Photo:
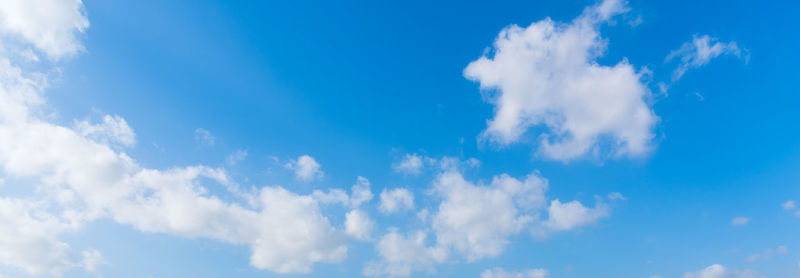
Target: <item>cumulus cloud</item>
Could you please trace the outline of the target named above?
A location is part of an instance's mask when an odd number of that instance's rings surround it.
[[[118,144],[129,147],[134,145],[136,141],[134,131],[123,118],[117,115],[104,115],[102,123],[92,124],[85,120],[83,121],[75,121],[75,130],[83,136],[105,144],[111,143]]]
[[[43,52],[53,59],[57,59],[74,54],[85,49],[78,38],[78,34],[82,33],[90,26],[81,0],[6,0],[0,7],[0,32],[11,38],[5,42],[22,41],[32,44],[36,49]]]
[[[406,236],[398,233],[396,229],[391,229],[390,232],[383,236],[376,245],[376,249],[383,260],[370,262],[363,270],[363,274],[367,276],[408,277],[412,271],[422,271],[433,272],[435,264],[445,262],[450,257],[447,249],[440,246],[428,246],[426,233],[422,231],[416,231]]]
[[[414,197],[412,193],[407,189],[403,188],[396,188],[388,191],[385,188],[380,194],[380,201],[378,209],[385,214],[389,214],[405,210],[414,210]]]
[[[695,35],[691,42],[684,43],[680,48],[669,53],[666,59],[666,63],[677,58],[680,63],[673,73],[672,78],[673,82],[681,78],[689,68],[699,68],[706,65],[713,59],[723,55],[732,55],[738,57],[742,57],[742,51],[734,41],[730,42],[721,42],[716,38],[711,37],[708,35],[699,36]]]
[[[545,225],[549,230],[556,231],[563,231],[590,224],[596,222],[598,219],[609,216],[608,207],[599,200],[595,208],[588,208],[577,201],[573,201],[562,204],[558,199],[551,201],[548,211],[549,217]]]
[[[300,180],[306,182],[321,178],[325,175],[321,170],[321,165],[312,157],[308,155],[303,155],[294,160],[292,160],[284,166],[294,171],[295,177]]]
[[[49,122],[39,116],[47,114],[43,93],[48,84],[46,75],[25,70],[15,65],[6,57],[0,57],[0,172],[4,177],[27,181],[31,188],[20,187],[20,192],[30,191],[29,195],[0,198],[0,243],[0,264],[15,267],[27,273],[57,276],[73,267],[94,271],[104,262],[100,251],[92,249],[77,252],[58,238],[63,234],[81,229],[86,223],[99,219],[109,219],[142,231],[160,233],[190,238],[205,238],[247,246],[251,249],[250,263],[255,267],[281,273],[308,273],[319,262],[339,262],[347,256],[345,231],[337,230],[321,212],[317,200],[311,196],[292,193],[278,186],[264,187],[249,194],[245,205],[210,194],[207,185],[229,186],[233,183],[223,170],[200,165],[159,169],[144,168],[128,155],[112,148],[110,144],[132,145],[135,141],[135,135],[124,119],[118,116],[106,115],[101,123],[76,122],[73,128]],[[21,44],[30,44],[56,59],[83,49],[73,36],[88,26],[79,1],[32,1],[7,1],[0,5],[2,40],[8,43],[10,35]],[[200,131],[202,141],[210,142],[210,133]],[[363,200],[365,195],[362,191],[355,200]]]
[[[356,183],[352,186],[350,196],[344,190],[336,188],[327,190],[329,192],[324,192],[320,190],[315,190],[312,194],[313,197],[321,203],[326,204],[336,204],[336,203],[354,208],[356,208],[362,204],[371,200],[374,196],[371,191],[371,184],[367,178],[359,176],[356,181]]]
[[[420,174],[424,166],[424,160],[425,158],[414,153],[415,154],[406,154],[399,162],[395,163],[392,167],[395,172],[403,173],[407,174],[416,175]]]
[[[369,239],[375,224],[363,210],[358,209],[354,209],[346,214],[345,227],[345,233],[350,236],[356,239],[361,240],[365,240]]]
[[[481,274],[481,278],[549,278],[550,276],[549,272],[545,269],[531,269],[520,272],[508,272],[501,268],[494,268],[485,270]]]
[[[608,152],[616,156],[637,156],[645,154],[651,149],[652,129],[658,119],[645,100],[651,92],[641,79],[644,73],[638,71],[624,59],[613,66],[600,65],[595,61],[605,52],[607,41],[601,38],[598,28],[611,18],[628,10],[623,0],[606,0],[587,9],[570,23],[558,23],[548,18],[534,23],[527,27],[512,25],[502,30],[494,43],[493,56],[484,56],[470,63],[464,71],[464,77],[480,83],[481,89],[491,93],[485,95],[487,100],[495,106],[494,118],[488,121],[487,129],[482,133],[482,137],[501,145],[505,145],[526,140],[528,132],[543,130],[535,140],[539,140],[538,154],[545,158],[566,161],[580,157],[588,153],[599,154],[605,152],[601,146],[609,146]]]
[[[763,278],[763,276],[754,271],[750,270],[731,270],[719,264],[715,264],[696,272],[688,272],[683,275],[683,278]]]

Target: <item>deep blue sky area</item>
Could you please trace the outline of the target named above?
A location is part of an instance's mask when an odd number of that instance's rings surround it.
[[[456,251],[447,261],[412,270],[411,277],[479,277],[487,269],[502,268],[509,272],[543,268],[553,277],[712,277],[717,278],[800,277],[800,218],[781,204],[800,197],[800,96],[797,89],[800,41],[796,16],[800,1],[627,1],[627,10],[596,27],[606,49],[588,64],[611,67],[624,60],[634,67],[648,91],[644,103],[659,118],[652,126],[651,150],[640,156],[585,156],[567,161],[545,158],[539,153],[542,125],[531,127],[517,143],[499,144],[482,136],[498,108],[489,100],[496,91],[480,89],[479,82],[465,77],[464,69],[478,58],[495,54],[494,42],[500,31],[511,24],[525,28],[548,17],[564,28],[597,1],[183,1],[85,1],[82,6],[91,27],[76,35],[86,50],[52,63],[58,70],[46,93],[49,122],[71,128],[79,120],[118,114],[135,131],[136,144],[122,151],[143,167],[165,170],[200,164],[223,169],[238,186],[255,189],[277,185],[299,195],[337,187],[348,192],[359,176],[369,179],[374,199],[362,206],[376,223],[370,241],[348,241],[346,258],[337,263],[317,263],[303,277],[359,277],[368,263],[382,258],[377,243],[393,228],[403,234],[416,230],[426,231],[428,247],[436,242],[436,226],[415,219],[423,208],[435,215],[444,197],[433,189],[439,172],[433,164],[417,175],[395,169],[408,153],[440,161],[445,157],[480,160],[480,167],[461,166],[463,177],[479,186],[490,185],[494,176],[505,173],[520,180],[536,171],[550,182],[546,200],[578,201],[590,208],[601,202],[609,206],[609,215],[588,225],[540,237],[526,231],[507,234],[505,249],[498,255],[470,261]],[[94,273],[72,267],[62,277],[283,277],[281,273],[251,266],[251,245],[204,237],[139,229],[110,217],[83,223],[80,229],[58,236],[76,250],[99,249],[106,261]],[[689,68],[678,81],[670,78],[682,61],[665,57],[703,34],[738,46],[741,55],[719,55],[701,66]],[[382,189],[406,187],[414,194],[414,211],[385,215],[377,209]],[[324,174],[310,181],[299,180],[288,166],[307,154],[320,164]],[[247,201],[209,180],[199,181],[212,196],[247,207]],[[335,229],[343,229],[348,206],[319,205]],[[28,272],[2,262],[0,255],[0,277],[28,277]],[[686,276],[716,264],[727,268],[721,276]],[[241,149],[248,156],[235,164],[225,159]],[[212,144],[198,139],[198,128],[215,137]],[[17,196],[20,190],[0,186],[0,195]],[[625,200],[610,200],[610,192],[621,192]],[[670,84],[662,93],[658,83]]]

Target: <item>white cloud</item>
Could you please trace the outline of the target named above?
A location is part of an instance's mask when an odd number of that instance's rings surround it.
[[[351,194],[348,196],[346,192],[341,189],[329,189],[327,193],[316,189],[312,194],[313,198],[324,204],[332,204],[336,203],[354,208],[359,207],[362,203],[370,201],[374,196],[371,191],[370,187],[371,185],[368,179],[358,176],[356,182],[351,188]]]
[[[750,221],[750,219],[746,217],[736,217],[731,220],[731,225],[734,226],[743,226],[749,223]]]
[[[416,175],[420,174],[424,166],[424,160],[425,158],[414,153],[415,154],[406,154],[399,162],[395,163],[392,167],[395,172],[403,173],[412,175]]]
[[[621,201],[627,200],[621,193],[617,192],[612,192],[607,195],[608,199],[612,201],[616,201],[623,200]]]
[[[444,262],[449,258],[448,249],[436,246],[428,247],[426,241],[426,235],[423,231],[418,231],[405,236],[392,229],[389,233],[383,236],[376,245],[376,249],[381,257],[381,261],[374,261],[369,263],[363,270],[363,275],[370,276],[408,277],[412,271],[422,271],[433,272],[435,264]]]
[[[714,38],[707,35],[699,36],[695,35],[692,41],[684,43],[680,48],[669,53],[666,59],[667,62],[676,58],[680,58],[680,64],[674,71],[672,77],[673,82],[681,78],[689,68],[699,68],[707,64],[713,59],[723,55],[733,55],[737,57],[741,57],[742,53],[736,42],[719,42],[717,38]]]
[[[382,212],[388,214],[397,212],[405,210],[414,210],[414,197],[412,193],[407,189],[403,188],[396,188],[389,191],[385,189],[380,193],[380,201],[378,209]]]
[[[303,155],[294,160],[292,160],[284,166],[294,171],[295,177],[300,180],[306,182],[321,178],[325,175],[321,170],[321,165],[312,157],[308,155]]]
[[[99,251],[94,249],[89,249],[91,250],[86,250],[82,252],[83,260],[83,267],[89,272],[96,272],[99,265],[106,264],[105,260]]]
[[[132,142],[133,133],[122,118],[110,115],[99,125],[78,123],[74,129],[54,124],[40,118],[45,100],[41,93],[47,86],[46,75],[28,73],[13,65],[8,59],[0,58],[0,172],[5,177],[30,181],[30,199],[0,198],[0,222],[10,225],[0,225],[0,263],[18,268],[28,273],[58,275],[71,268],[95,269],[102,259],[98,252],[90,250],[83,253],[83,259],[65,243],[59,240],[60,235],[80,229],[85,223],[98,219],[110,219],[146,232],[155,232],[190,238],[207,238],[229,243],[249,246],[252,252],[250,263],[255,267],[281,273],[305,273],[311,271],[316,262],[340,262],[347,254],[345,232],[335,229],[321,213],[317,201],[310,196],[296,194],[279,187],[264,187],[252,194],[253,203],[247,206],[225,201],[208,193],[205,183],[228,185],[232,183],[224,171],[203,166],[177,167],[165,170],[144,168],[124,153],[116,151],[107,144],[116,141],[123,143]]]
[[[523,141],[527,132],[538,127],[546,128],[537,139],[540,143],[538,153],[545,158],[566,161],[588,154],[602,154],[601,146],[610,146],[609,152],[616,156],[626,155],[633,156],[643,155],[651,149],[652,129],[658,119],[645,100],[651,92],[641,79],[643,72],[638,72],[624,59],[612,67],[600,65],[595,61],[605,52],[607,41],[601,38],[598,29],[600,25],[616,15],[627,11],[624,0],[607,0],[588,8],[571,23],[557,23],[548,18],[534,23],[524,29],[514,24],[502,30],[494,43],[494,57],[484,56],[470,63],[463,72],[466,78],[479,82],[482,90],[497,92],[486,96],[488,101],[495,105],[495,115],[481,136],[501,145]]]
[[[789,200],[781,204],[781,207],[785,210],[791,210],[797,207],[794,201],[793,200]]]
[[[751,255],[746,258],[747,261],[751,263],[761,259],[766,260],[770,259],[774,254],[784,255],[788,253],[788,249],[785,245],[781,245],[775,248],[770,248],[766,249],[763,253],[756,253]]]
[[[714,264],[702,270],[695,272],[688,272],[683,275],[683,278],[763,278],[763,276],[751,270],[746,270],[736,271],[730,270],[719,264]]]
[[[551,201],[549,209],[548,208],[549,217],[545,225],[548,228],[552,231],[561,231],[573,229],[577,227],[588,225],[594,223],[599,219],[609,216],[608,207],[599,200],[595,208],[587,208],[577,201],[573,201],[562,204],[558,199]]]
[[[117,115],[105,115],[103,118],[103,122],[98,124],[92,124],[87,121],[75,121],[75,130],[81,135],[104,144],[113,143],[129,147],[134,145],[136,141],[136,136],[133,130],[124,119]]]
[[[477,186],[465,180],[461,174],[455,171],[448,171],[439,175],[434,182],[435,191],[443,198],[437,212],[433,217],[432,227],[436,231],[437,243],[441,245],[451,247],[465,256],[468,261],[472,261],[485,257],[493,257],[499,255],[508,243],[508,237],[523,230],[537,216],[527,214],[528,210],[540,207],[544,201],[544,193],[547,187],[547,181],[534,174],[529,175],[524,182],[505,175],[495,177],[490,186]]]
[[[231,166],[235,165],[246,158],[248,154],[247,150],[241,150],[241,149],[232,153],[228,156],[226,158],[226,163]]]
[[[501,268],[494,268],[485,270],[481,274],[481,278],[549,278],[550,276],[549,272],[545,269],[531,269],[521,272],[508,272]]]
[[[375,224],[363,210],[355,209],[346,214],[345,227],[345,233],[350,236],[356,239],[361,240],[365,240],[369,239]]]
[[[66,56],[72,55],[84,49],[77,36],[90,26],[81,0],[4,0],[0,6],[0,32],[16,41],[28,42],[51,58],[56,60]]]
[[[213,146],[215,143],[215,138],[209,131],[202,128],[199,128],[195,129],[194,134],[195,141],[198,145],[205,146]]]

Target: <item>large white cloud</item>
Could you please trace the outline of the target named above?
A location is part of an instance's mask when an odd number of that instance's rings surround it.
[[[526,134],[539,131],[538,127],[544,128],[538,138],[540,155],[547,158],[564,161],[580,157],[588,153],[636,156],[645,154],[651,149],[652,129],[658,118],[644,100],[651,93],[641,79],[643,73],[638,71],[624,59],[613,66],[600,65],[595,60],[605,52],[607,41],[600,36],[598,28],[613,16],[628,11],[623,0],[606,0],[587,9],[570,23],[557,23],[548,18],[534,23],[525,28],[513,25],[502,30],[495,41],[492,57],[484,56],[470,63],[463,72],[466,78],[479,82],[482,90],[495,92],[486,95],[488,101],[495,105],[495,114],[481,136],[502,145],[528,140]],[[604,150],[600,146],[610,146],[609,150]]]
[[[384,189],[380,194],[380,201],[378,209],[383,213],[389,214],[405,210],[414,210],[414,196],[408,189],[404,188],[397,188],[389,190]]]
[[[30,185],[26,193],[15,197],[0,197],[0,262],[32,274],[47,274],[56,276],[71,268],[80,267],[93,272],[103,261],[100,251],[91,249],[77,252],[58,238],[62,234],[79,230],[87,222],[105,217],[143,231],[163,233],[190,238],[207,238],[235,244],[248,245],[252,250],[251,265],[281,273],[309,273],[316,262],[339,262],[347,256],[345,232],[334,228],[320,210],[317,200],[311,196],[292,193],[280,187],[265,187],[249,193],[237,192],[235,198],[245,197],[246,202],[224,201],[220,197],[209,194],[208,184],[236,187],[223,170],[200,165],[165,169],[147,169],[126,154],[112,148],[112,144],[127,146],[135,144],[135,133],[121,116],[105,116],[100,124],[77,120],[72,128],[48,122],[44,91],[48,86],[48,76],[18,67],[6,51],[0,54],[0,171],[5,179],[13,179],[15,186]],[[30,44],[55,60],[83,49],[75,36],[88,26],[80,1],[0,1],[0,40],[8,47],[25,47]],[[372,197],[368,189],[359,191],[353,202],[361,202]]]
[[[28,42],[51,58],[57,59],[74,54],[84,49],[77,36],[90,26],[81,0],[4,0],[0,6],[0,31],[16,41]]]
[[[408,277],[414,271],[422,271],[433,272],[435,264],[445,262],[449,257],[449,253],[446,248],[439,246],[429,246],[426,233],[422,231],[417,231],[407,235],[403,235],[393,229],[381,238],[376,246],[378,252],[382,259],[368,264],[363,271],[364,276]]]

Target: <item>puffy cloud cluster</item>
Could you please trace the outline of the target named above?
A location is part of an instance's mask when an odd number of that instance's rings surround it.
[[[43,114],[45,99],[42,93],[47,86],[47,75],[28,71],[13,64],[9,56],[0,57],[0,169],[5,178],[14,179],[16,185],[30,184],[29,195],[0,198],[0,263],[18,268],[28,273],[58,275],[71,268],[81,267],[94,272],[104,261],[100,252],[92,249],[76,252],[66,243],[58,239],[61,234],[78,230],[87,222],[105,218],[142,230],[192,238],[205,238],[249,246],[252,251],[250,261],[253,266],[281,273],[309,273],[316,262],[340,262],[347,254],[345,232],[335,229],[321,212],[317,200],[311,196],[292,193],[280,187],[266,187],[249,194],[250,201],[246,206],[209,194],[208,184],[233,186],[224,170],[201,166],[191,166],[166,169],[151,169],[143,167],[126,154],[112,148],[111,144],[129,146],[135,144],[135,133],[121,116],[105,116],[101,123],[93,124],[87,121],[76,121],[73,128],[54,124],[39,116]],[[0,6],[0,29],[5,46],[29,43],[55,60],[83,49],[75,36],[89,25],[80,1],[35,0],[31,1],[4,1]],[[313,159],[300,157],[298,170],[315,176],[319,167]],[[373,198],[362,192],[356,200]],[[208,132],[203,139],[212,138]]]
[[[433,193],[442,199],[437,208],[431,216],[431,227],[436,239],[426,240],[427,232],[420,231],[413,235],[412,240],[398,233],[394,230],[384,236],[376,248],[383,259],[372,263],[365,269],[365,273],[376,276],[383,275],[394,277],[407,276],[414,270],[431,271],[433,265],[453,259],[456,254],[468,261],[501,255],[509,243],[511,236],[526,232],[536,236],[544,236],[556,232],[565,231],[592,224],[599,219],[609,215],[608,208],[599,197],[596,207],[587,207],[577,201],[565,203],[555,200],[548,201],[546,194],[548,187],[548,181],[535,172],[520,180],[505,174],[495,176],[488,185],[480,185],[466,180],[457,169],[443,170],[433,182]],[[409,245],[413,242],[414,248],[400,249],[398,241]],[[415,257],[408,252],[420,252]]]
[[[412,193],[407,189],[403,188],[396,188],[388,191],[385,188],[380,194],[380,201],[378,209],[385,214],[389,214],[401,211],[414,209],[414,197]]]
[[[470,63],[464,71],[465,77],[480,83],[481,89],[491,93],[486,94],[487,100],[495,106],[494,118],[488,121],[488,127],[481,135],[493,142],[504,145],[527,140],[526,134],[543,128],[537,139],[539,143],[538,153],[543,157],[556,160],[566,161],[590,154],[596,155],[608,152],[615,156],[638,156],[649,152],[654,135],[652,129],[658,119],[645,100],[651,92],[642,79],[643,72],[635,70],[625,59],[612,66],[599,65],[595,60],[604,54],[607,42],[600,35],[598,27],[611,18],[628,10],[623,0],[606,0],[585,10],[579,17],[568,23],[558,23],[548,18],[531,24],[527,27],[512,25],[502,30],[494,42],[493,56],[484,56]],[[601,146],[610,146],[607,151]]]

